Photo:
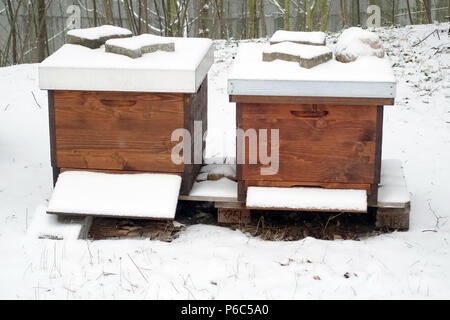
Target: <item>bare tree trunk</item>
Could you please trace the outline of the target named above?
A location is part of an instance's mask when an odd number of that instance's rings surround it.
[[[396,16],[396,6],[397,2],[396,1],[392,1],[392,25],[395,25],[396,19],[395,14]]]
[[[219,30],[221,40],[226,38],[226,24],[225,17],[224,4],[224,0],[216,0],[217,14],[217,15],[219,22]]]
[[[164,5],[165,4],[163,0],[163,7],[165,12],[166,29],[169,31],[169,34],[167,35],[174,36],[174,27],[172,23],[173,19],[173,0],[168,0],[165,2],[167,2],[165,6]]]
[[[345,1],[346,0],[340,0],[341,15],[344,27],[348,27],[349,26],[348,22],[347,11],[347,7]]]
[[[145,20],[144,18],[145,24],[145,32],[148,33],[150,32],[150,20],[148,12],[148,0],[144,0],[144,14]]]
[[[255,32],[256,25],[255,24],[255,8],[256,10],[255,4],[255,0],[248,0],[248,9],[249,23],[248,21],[249,29],[249,38],[254,38],[256,37]]]
[[[37,0],[37,18],[38,16],[37,23],[38,28],[37,31],[37,42],[38,58],[38,62],[42,62],[46,58],[47,54],[47,44],[48,38],[47,40],[46,23],[46,5],[45,0]]]
[[[285,0],[285,7],[284,24],[284,29],[286,30],[290,30],[290,0]]]
[[[406,0],[407,6],[408,15],[410,22],[410,24],[414,24],[411,12],[410,4],[409,0]]]
[[[135,25],[134,20],[132,9],[130,6],[130,2],[127,0],[123,0],[124,9],[125,9],[127,17],[128,27],[134,34],[138,34],[137,29]]]
[[[159,27],[160,31],[160,34],[162,37],[163,33],[163,29],[162,18],[160,14],[159,8],[157,4],[157,2],[158,1],[154,0],[154,3],[156,14],[158,18]]]
[[[358,26],[361,26],[361,17],[360,4],[360,0],[357,0],[357,22]]]
[[[148,16],[148,4],[147,0],[139,0],[139,31],[138,29],[139,34],[146,33],[150,32],[149,31],[148,24],[149,21]]]
[[[450,0],[448,0],[448,14],[447,19],[450,19]]]
[[[209,36],[208,20],[209,10],[209,0],[201,0],[200,5],[199,20],[199,33],[201,37],[205,37],[208,38]]]
[[[17,16],[15,11],[11,3],[11,0],[7,0],[7,14],[10,26],[10,38],[12,42],[12,54],[13,64],[17,64],[18,59],[17,58],[17,45],[16,18]]]
[[[423,0],[423,4],[425,8],[425,12],[427,21],[430,25],[432,22],[431,5],[431,0]]]
[[[329,9],[328,4],[328,0],[320,0],[320,13],[321,17],[320,22],[320,31],[326,32],[328,29],[328,21],[329,15],[328,11]]]
[[[103,0],[103,2],[106,18],[106,23],[110,25],[114,25],[113,13],[112,12],[111,0]]]
[[[119,26],[122,27],[123,27],[122,15],[120,1],[117,1],[118,16],[119,22]]]
[[[267,28],[265,12],[264,4],[264,0],[259,0],[260,21],[261,25],[261,35],[262,37],[266,37],[267,35]]]
[[[305,23],[306,31],[313,31],[314,27],[314,14],[316,10],[317,6],[317,1],[313,0],[307,0],[306,3],[306,19]]]
[[[97,0],[93,0],[93,8],[94,22],[94,26],[97,27],[98,25],[98,19],[97,4]]]
[[[25,51],[27,48],[27,46],[30,46],[30,40],[32,35],[33,27],[33,13],[32,6],[29,2],[27,5],[26,3],[27,11],[27,22],[25,35],[23,41],[22,48],[19,59],[18,58],[18,63],[24,63],[24,59]]]

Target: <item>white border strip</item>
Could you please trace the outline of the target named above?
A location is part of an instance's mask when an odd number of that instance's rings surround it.
[[[228,93],[231,95],[246,95],[269,96],[291,96],[324,97],[343,97],[366,98],[396,98],[396,82],[369,82],[325,81],[278,80],[264,80],[230,79],[228,82]]]

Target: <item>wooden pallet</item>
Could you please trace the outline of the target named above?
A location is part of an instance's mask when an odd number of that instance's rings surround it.
[[[239,202],[236,198],[234,202],[212,201],[215,202],[215,206],[218,210],[218,222],[225,224],[237,224],[235,223],[244,224],[251,223],[251,217],[252,211],[257,211],[261,210],[270,211],[277,211],[298,212],[298,210],[274,208],[249,208],[243,202]],[[377,212],[376,219],[376,229],[393,229],[403,231],[409,230],[410,218],[410,211],[411,207],[409,202],[400,207],[397,206],[391,207],[381,204],[376,207],[369,207],[369,211],[374,208]],[[187,196],[184,200],[190,200]]]
[[[405,231],[409,230],[411,206],[407,190],[401,162],[396,160],[388,160],[385,167],[395,167],[391,172],[381,172],[381,184],[379,189],[380,197],[377,203],[373,204],[369,204],[369,211],[377,210],[376,229],[392,229]],[[226,198],[204,197],[198,196],[194,197],[186,196],[181,196],[179,200],[188,201],[196,201],[213,202],[218,210],[218,222],[226,224],[234,224],[238,223],[242,224],[251,223],[251,212],[260,210],[269,211],[273,210],[277,211],[298,212],[302,210],[297,210],[277,208],[259,208],[247,207],[245,203],[237,198]],[[393,188],[402,192],[401,197],[388,197],[382,192],[383,188]]]
[[[373,212],[373,210],[377,210],[376,223],[376,229],[398,230],[405,231],[409,229],[410,215],[411,205],[405,183],[401,163],[398,162],[394,163],[396,178],[394,182],[382,172],[382,184],[380,188],[380,198],[378,202],[375,206],[369,205],[369,211]],[[239,224],[243,225],[251,223],[252,212],[261,210],[270,211],[271,208],[251,208],[246,206],[245,202],[239,201],[237,197],[192,196],[181,195],[178,200],[182,201],[205,202],[214,203],[218,213],[218,222],[224,224]],[[403,188],[403,197],[398,198],[398,196],[390,197],[386,197],[386,188],[397,188],[396,184]],[[92,217],[86,217],[83,230],[79,238],[85,239],[89,230]],[[299,210],[272,208],[272,210],[290,212]],[[365,214],[363,213],[354,213],[357,214]],[[125,218],[130,219],[130,217]]]

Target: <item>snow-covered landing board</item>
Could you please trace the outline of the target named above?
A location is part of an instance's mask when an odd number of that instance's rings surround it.
[[[269,44],[253,44],[249,43],[241,45],[228,81],[228,94],[233,95],[293,96],[300,96],[370,98],[396,98],[396,82],[389,58],[361,57],[351,63],[341,63],[334,59],[311,69],[302,68],[295,62],[282,61],[264,62],[261,58],[264,50],[268,49]]]
[[[401,160],[391,159],[388,160],[383,160],[381,172],[381,181],[378,193],[378,207],[383,208],[403,208],[410,204],[410,196],[407,188]]]
[[[349,212],[367,212],[367,192],[364,190],[343,190],[331,189],[309,188],[286,188],[264,187],[248,187],[246,208],[265,209],[283,209],[321,211],[328,211],[332,212],[336,211]]]
[[[70,90],[103,91],[148,92],[185,93],[196,93],[201,85],[214,61],[214,48],[211,40],[196,38],[167,38],[175,43],[175,52],[164,52],[160,51],[146,54],[139,58],[133,59],[122,55],[105,52],[104,46],[98,49],[91,49],[78,45],[66,44],[43,62],[39,67],[39,78],[40,88],[46,90]]]
[[[89,172],[65,172],[60,175],[48,207],[47,213],[54,214],[111,217],[164,220],[173,220],[175,216],[179,193],[182,180],[180,176],[163,174],[108,174]]]

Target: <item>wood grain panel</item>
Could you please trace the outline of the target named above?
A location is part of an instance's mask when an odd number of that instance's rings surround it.
[[[54,95],[55,111],[56,155],[58,167],[63,168],[116,170],[159,172],[183,172],[184,167],[175,165],[171,160],[171,150],[177,144],[171,141],[171,135],[174,130],[184,127],[184,94],[137,93],[111,92],[61,91],[55,91]]]
[[[377,183],[375,174],[377,141],[377,126],[378,106],[348,105],[320,105],[306,104],[302,105],[286,104],[237,104],[241,118],[238,122],[240,129],[280,129],[280,166],[278,174],[270,176],[261,176],[260,171],[263,165],[242,165],[242,180],[291,181],[298,181],[326,183],[369,184]],[[246,145],[247,164],[251,151]],[[256,154],[259,150],[253,150]]]
[[[202,121],[202,137],[208,128],[208,120],[207,116],[208,112],[208,80],[207,76],[196,94],[186,95],[185,98],[185,110],[184,127],[190,132],[192,137],[194,137],[194,129],[195,121]],[[191,164],[186,164],[184,167],[183,180],[181,188],[181,195],[189,195],[192,187],[203,164],[203,152],[202,157],[202,163],[195,164],[194,153],[194,139],[191,139],[191,145],[192,155],[191,160]],[[202,145],[204,153],[206,146],[206,142],[204,140]]]

